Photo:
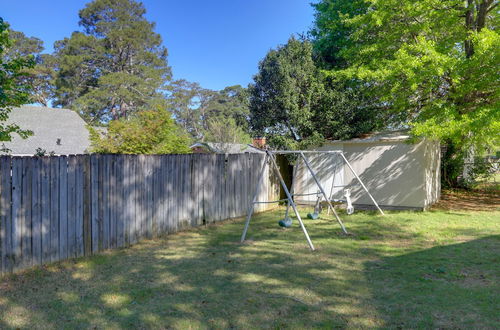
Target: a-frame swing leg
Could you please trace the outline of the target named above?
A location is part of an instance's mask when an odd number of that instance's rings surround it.
[[[288,202],[294,211],[295,214],[308,243],[311,250],[315,250],[314,246],[310,238],[301,218],[295,204],[289,191],[282,177],[273,155],[268,151],[266,151],[269,156],[270,159],[274,170],[279,179],[280,183],[284,190],[288,200]]]
[[[349,162],[346,158],[343,153],[340,153],[340,154],[351,171],[361,185],[362,187],[371,199],[374,204],[378,210],[381,214],[381,215],[385,215],[381,208],[380,208],[378,204],[373,197],[359,177],[354,170]]]
[[[301,157],[304,161],[305,164],[312,176],[314,180],[324,197],[330,209],[331,209],[335,216],[344,233],[347,234],[347,231],[340,218],[334,208],[331,202],[318,179],[317,178],[308,161],[302,152],[300,152]]]
[[[265,170],[266,165],[269,158],[269,154],[268,156],[267,152],[261,168],[252,201],[249,206],[247,213],[247,216],[243,232],[241,238],[241,242],[244,242],[248,229],[249,225],[253,212],[255,203],[257,202],[258,195],[260,188],[260,184],[262,180]]]

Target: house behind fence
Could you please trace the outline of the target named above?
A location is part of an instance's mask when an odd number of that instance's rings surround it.
[[[56,155],[81,154],[86,153],[90,146],[90,138],[86,123],[77,112],[67,109],[54,108],[30,106],[25,106],[13,108],[7,120],[7,124],[17,124],[23,129],[32,131],[33,135],[25,139],[21,138],[18,134],[13,134],[12,141],[3,142],[3,145],[10,150],[7,154],[23,156],[26,155],[31,156],[43,151],[47,154],[52,153]],[[1,150],[0,153],[7,153]]]
[[[245,215],[254,190],[259,188],[259,199],[265,201],[276,198],[280,188],[269,180],[269,170],[266,166],[266,175],[257,183],[258,170],[264,160],[264,155],[247,153],[235,155],[215,154],[165,155],[80,155],[49,157],[0,157],[0,273],[8,273],[33,266],[70,258],[91,255],[99,251],[131,245],[144,238],[153,238],[187,228]],[[254,210],[263,212],[268,205],[262,203]]]

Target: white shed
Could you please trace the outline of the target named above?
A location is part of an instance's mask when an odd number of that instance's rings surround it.
[[[410,143],[408,134],[402,130],[393,132],[375,133],[363,138],[340,141],[329,141],[316,150],[337,150],[342,151],[356,172],[380,206],[386,209],[411,209],[424,210],[439,200],[441,188],[440,183],[440,147],[438,142],[423,140],[416,143]],[[351,188],[351,198],[355,207],[370,208],[373,204],[341,157],[336,154],[306,154],[311,164],[327,193],[334,199],[344,199],[343,192],[345,188]],[[299,162],[295,167],[293,185],[294,192],[299,194],[310,193],[315,193],[318,189],[303,162]],[[311,202],[316,201],[316,195],[300,198],[304,201]]]

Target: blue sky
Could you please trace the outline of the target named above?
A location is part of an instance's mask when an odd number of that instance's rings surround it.
[[[217,90],[235,84],[247,85],[257,71],[258,62],[264,57],[268,50],[286,42],[291,34],[306,32],[313,22],[313,11],[308,0],[215,0],[211,1],[193,0],[144,0],[148,19],[157,23],[156,32],[161,34],[165,45],[169,51],[169,62],[173,69],[174,79],[185,79],[198,82],[204,87]],[[53,42],[70,35],[72,31],[78,30],[78,12],[89,0],[0,0],[0,16],[11,24],[12,29],[21,31],[30,36],[35,36],[43,40],[47,51],[51,51]]]

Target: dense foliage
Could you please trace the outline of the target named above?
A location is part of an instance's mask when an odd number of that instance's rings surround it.
[[[252,129],[258,134],[268,136],[271,144],[275,146],[294,149],[320,144],[325,139],[336,139],[349,138],[371,130],[377,125],[376,119],[377,113],[374,108],[358,88],[353,88],[354,84],[347,80],[333,79],[322,74],[319,66],[315,61],[312,44],[305,40],[298,40],[292,36],[286,44],[269,52],[259,65],[259,72],[254,78],[254,83],[250,87],[250,100],[251,122]]]
[[[194,140],[203,141],[208,141],[220,136],[220,132],[216,132],[219,125],[228,125],[229,129],[224,134],[225,138],[243,143],[247,140],[248,126],[248,94],[246,89],[238,85],[227,87],[220,91],[214,91],[203,88],[197,83],[189,82],[185,80],[176,80],[169,85],[170,93],[167,99],[168,108],[171,110],[177,123],[187,131],[191,135]]]
[[[30,86],[23,77],[27,76],[27,70],[34,66],[34,60],[32,56],[23,56],[23,54],[7,54],[7,51],[12,44],[12,40],[10,36],[8,24],[4,22],[0,17],[0,141],[11,141],[11,134],[16,133],[23,137],[29,136],[31,132],[21,129],[17,124],[6,124],[5,121],[7,120],[12,107],[19,106],[28,102],[30,93]]]
[[[190,152],[189,146],[190,140],[186,133],[179,128],[171,117],[171,113],[164,110],[159,109],[155,110],[137,112],[128,119],[123,118],[110,121],[106,134],[102,134],[94,128],[90,128],[91,132],[92,148],[92,152],[103,153],[136,154],[157,154],[180,153],[186,153]]]
[[[9,30],[9,34],[12,41],[5,51],[4,57],[8,58],[25,57],[23,58],[33,57],[35,64],[32,68],[25,70],[26,74],[19,78],[31,87],[30,94],[30,102],[38,103],[46,107],[54,95],[55,60],[53,56],[49,54],[41,54],[44,49],[42,40],[35,37],[27,37],[24,33],[19,31]]]
[[[315,26],[312,32],[315,39],[315,45],[323,57],[335,64],[329,67],[329,74],[336,79],[360,80],[368,89],[372,98],[385,107],[384,116],[389,127],[410,127],[415,137],[425,137],[444,141],[455,154],[446,157],[452,157],[455,164],[460,164],[464,181],[475,170],[462,164],[473,162],[477,155],[485,150],[500,145],[500,114],[498,69],[500,65],[500,37],[497,32],[499,20],[498,0],[449,0],[445,1],[427,0],[418,1],[406,0],[369,0],[365,1],[323,0],[314,5],[316,12]]]
[[[228,144],[232,143],[243,144],[247,144],[251,143],[251,138],[249,134],[240,126],[236,122],[233,118],[229,117],[230,118],[213,118],[208,121],[207,125],[207,129],[205,131],[204,141],[207,142],[225,143]]]
[[[318,47],[325,48],[332,43],[336,45],[337,54],[346,64],[343,69],[333,73],[337,76],[359,79],[377,88],[371,89],[375,96],[388,105],[393,124],[408,124],[416,135],[439,139],[449,139],[466,147],[473,145],[479,148],[499,142],[500,116],[498,69],[500,62],[500,38],[498,34],[498,1],[489,0],[473,1],[450,0],[446,1],[375,0],[354,2],[325,0],[316,5],[316,31]],[[336,26],[344,27],[343,31],[348,31],[348,38],[337,44],[333,41],[337,36]]]

